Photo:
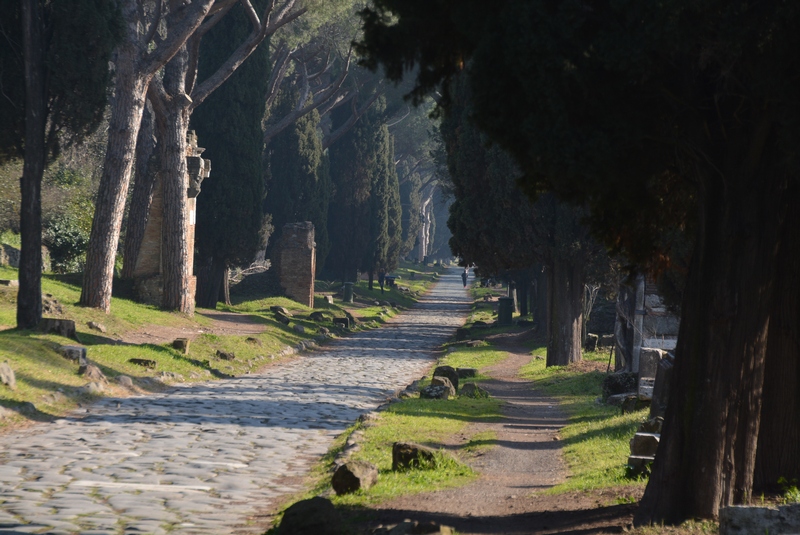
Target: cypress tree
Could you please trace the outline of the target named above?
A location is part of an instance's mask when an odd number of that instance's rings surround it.
[[[330,246],[327,227],[328,207],[332,193],[326,159],[317,129],[320,120],[319,113],[315,110],[300,118],[292,125],[272,139],[269,146],[269,167],[267,185],[267,194],[264,206],[267,213],[271,214],[274,227],[271,244],[276,243],[283,226],[288,223],[302,221],[311,221],[315,226],[316,258],[318,270],[324,265]],[[274,115],[280,118],[287,114],[297,99],[297,90],[291,90],[283,93],[276,104]],[[270,246],[268,255],[273,251]]]
[[[196,237],[198,276],[197,304],[212,309],[226,287],[228,267],[234,264],[244,264],[252,261],[262,241],[261,231],[264,223],[262,204],[264,197],[263,174],[263,140],[262,122],[270,63],[267,43],[262,43],[247,61],[192,114],[192,126],[197,130],[199,145],[207,147],[204,156],[212,160],[212,175],[202,184],[203,192],[198,198]],[[200,80],[217,69],[249,32],[249,24],[243,9],[237,4],[203,39],[200,52]]]

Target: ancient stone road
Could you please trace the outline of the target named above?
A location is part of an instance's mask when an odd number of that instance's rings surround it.
[[[457,269],[449,271],[419,306],[399,316],[384,328],[341,339],[262,374],[178,387],[163,395],[103,400],[82,414],[74,414],[57,422],[4,436],[0,448],[0,533],[95,534],[196,534],[263,533],[265,526],[246,525],[247,518],[279,496],[299,490],[299,479],[329,447],[333,439],[354,422],[359,415],[380,405],[396,390],[419,378],[433,362],[432,349],[446,340],[465,319],[467,299]]]

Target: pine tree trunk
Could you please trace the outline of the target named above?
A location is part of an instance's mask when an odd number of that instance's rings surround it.
[[[540,264],[534,267],[534,280],[535,294],[532,307],[533,319],[538,325],[538,332],[543,333],[549,332],[548,323],[548,293],[547,286],[548,274]]]
[[[581,360],[581,333],[583,310],[584,286],[584,275],[583,266],[576,262],[556,259],[547,271],[548,277],[547,283],[549,312],[548,317],[548,340],[546,366],[563,366]]]
[[[194,303],[190,294],[189,279],[192,267],[189,263],[187,207],[188,180],[186,159],[190,101],[185,92],[185,85],[188,66],[188,49],[184,45],[165,67],[163,82],[164,88],[169,97],[154,108],[160,128],[163,121],[165,131],[159,139],[159,159],[162,172],[163,204],[161,265],[162,283],[162,309],[192,314]]]
[[[699,197],[699,230],[684,298],[673,379],[662,435],[651,477],[635,519],[637,524],[680,522],[688,518],[715,518],[721,506],[750,501],[761,410],[761,397],[770,313],[773,306],[772,287],[775,270],[778,232],[785,206],[780,189],[782,180],[767,173],[763,176],[741,177],[732,173],[748,172],[748,166],[741,164],[724,179],[715,171],[704,178]]]
[[[148,80],[137,74],[136,63],[137,52],[134,46],[126,45],[118,48],[115,64],[115,95],[112,102],[107,147],[99,187],[89,244],[87,250],[80,304],[109,312],[111,299],[114,268],[124,209],[135,150],[135,145],[145,104],[145,96]]]
[[[220,298],[225,304],[229,306],[231,305],[230,292],[230,269],[226,264],[223,274],[222,286],[222,290]]]
[[[800,479],[800,337],[797,330],[800,325],[800,279],[797,275],[797,261],[800,257],[800,212],[796,208],[789,211],[783,225],[775,279],[776,283],[769,322],[769,335],[767,344],[762,406],[753,486],[756,492],[778,492],[782,490],[778,482],[779,477],[789,480]],[[800,186],[794,182],[788,195],[792,207],[797,207],[800,200]]]
[[[44,76],[44,54],[42,5],[38,0],[22,0],[24,65],[26,97],[25,102],[25,148],[23,174],[20,180],[21,194],[20,220],[22,245],[19,266],[19,288],[17,298],[17,326],[21,329],[29,329],[37,326],[42,316],[41,277],[42,273],[42,255],[41,186],[45,162],[45,133],[47,113]]]
[[[121,278],[133,278],[139,253],[147,224],[150,206],[152,201],[158,168],[158,162],[152,110],[146,109],[143,114],[140,131],[137,139],[136,152],[134,185],[127,219],[123,253],[123,265],[121,273]]]
[[[187,195],[186,138],[188,123],[188,114],[184,108],[172,109],[168,119],[168,126],[160,157],[162,163],[163,189],[162,272],[163,287],[162,309],[191,313],[193,306],[189,294],[189,285],[190,267],[188,263],[188,224],[186,215],[187,205]]]

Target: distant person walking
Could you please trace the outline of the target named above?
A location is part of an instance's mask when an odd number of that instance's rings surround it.
[[[381,268],[378,273],[378,280],[382,295],[384,292],[384,287],[386,274],[385,269]]]
[[[464,288],[466,288],[467,284],[468,274],[468,268],[465,268],[465,269],[461,276],[463,283]]]

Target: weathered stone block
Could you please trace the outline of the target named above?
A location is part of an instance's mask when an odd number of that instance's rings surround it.
[[[355,492],[361,489],[366,490],[373,486],[377,482],[378,476],[378,470],[376,466],[366,461],[355,460],[346,462],[338,467],[333,474],[331,483],[334,490],[338,495]]]
[[[455,397],[457,391],[448,377],[440,376],[435,375],[432,379],[431,386],[436,387],[440,386],[446,388],[448,391],[448,397]]]
[[[636,477],[649,474],[651,466],[655,458],[651,456],[639,456],[631,455],[628,459],[628,477]]]
[[[395,442],[392,448],[392,470],[396,471],[414,468],[426,468],[435,466],[435,450],[418,444],[401,442]]]
[[[186,338],[177,338],[172,342],[172,347],[177,350],[184,354],[189,354],[190,340]]]
[[[640,352],[639,371],[639,378],[655,378],[658,364],[667,352],[663,349],[643,347]]]
[[[596,351],[598,345],[599,339],[599,335],[591,333],[587,333],[584,348],[587,351]]]
[[[430,385],[425,387],[420,390],[420,399],[438,399],[445,400],[449,399],[451,388],[441,385]]]
[[[630,447],[631,455],[638,456],[655,456],[660,439],[660,435],[653,433],[647,433],[637,432],[630,442]]]
[[[73,320],[49,318],[43,318],[38,325],[38,330],[46,334],[54,333],[64,337],[78,341],[75,324]]]
[[[456,392],[458,392],[459,384],[459,376],[457,372],[454,367],[448,366],[437,366],[434,370],[433,375],[434,377],[438,376],[447,377],[450,381]]]
[[[629,372],[618,372],[609,375],[604,378],[602,386],[603,398],[606,399],[610,396],[626,393],[636,392],[637,386],[637,374]]]
[[[749,535],[758,534],[781,535],[795,535],[800,533],[800,503],[773,507],[730,506],[721,508],[719,515],[720,524],[719,529],[720,535]]]
[[[344,328],[348,328],[350,327],[350,323],[349,318],[345,317],[343,318],[334,318],[333,321],[334,324]]]
[[[281,287],[289,298],[313,308],[314,304],[314,280],[316,256],[315,258],[314,226],[310,221],[285,224],[278,244],[276,265]]]
[[[659,361],[654,384],[650,415],[652,417],[664,417],[669,399],[669,393],[674,363],[674,358],[671,354],[667,354]]]
[[[88,365],[87,356],[87,348],[80,346],[66,345],[68,346],[61,346],[57,349],[61,355],[69,360],[77,363],[80,367],[84,367]]]
[[[15,374],[13,370],[10,366],[7,361],[0,364],[0,383],[5,385],[12,390],[16,390],[16,383]]]

